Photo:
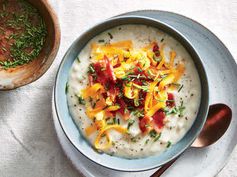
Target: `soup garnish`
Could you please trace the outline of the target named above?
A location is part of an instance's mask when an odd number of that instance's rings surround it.
[[[3,67],[5,69],[10,68],[29,63],[29,62],[38,57],[43,46],[46,38],[47,32],[46,28],[45,23],[38,10],[25,0],[0,0],[0,61],[0,67]]]

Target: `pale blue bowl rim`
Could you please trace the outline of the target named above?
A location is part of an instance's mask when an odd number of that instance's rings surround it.
[[[140,16],[130,15],[122,15],[124,16],[115,17],[111,19],[106,20],[94,26],[79,36],[72,44],[67,51],[62,60],[59,67],[56,77],[54,91],[54,96],[55,108],[58,119],[64,133],[71,144],[82,154],[90,160],[104,167],[114,170],[131,172],[135,172],[149,170],[156,168],[168,162],[181,154],[185,150],[190,146],[200,132],[205,122],[207,115],[209,104],[209,92],[207,76],[205,70],[204,66],[200,57],[198,53],[192,46],[188,39],[184,37],[181,33],[169,25],[165,23],[152,18]],[[175,149],[183,140],[188,138],[184,138],[165,152],[158,156],[151,156],[146,158],[136,159],[126,159],[112,156],[105,154],[100,154],[94,151],[92,147],[84,140],[80,144],[78,139],[83,137],[74,137],[75,133],[81,136],[78,129],[69,114],[66,99],[65,88],[66,82],[62,83],[62,78],[66,78],[67,82],[68,74],[69,70],[64,71],[67,60],[72,60],[71,63],[72,64],[76,57],[70,59],[70,55],[75,54],[73,55],[77,56],[79,52],[73,53],[73,49],[75,46],[83,37],[96,28],[101,28],[101,26],[121,19],[124,20],[130,19],[137,20],[144,20],[152,22],[150,23],[155,23],[168,29],[177,36],[182,39],[185,44],[190,48],[196,57],[195,57],[198,61],[200,66],[202,70],[202,76],[200,76],[201,81],[206,84],[205,87],[205,95],[206,97],[204,101],[205,104],[200,106],[199,112],[197,118],[200,118],[199,114],[202,114],[201,123],[194,132],[188,142],[184,143],[181,149]],[[108,164],[101,163],[99,159],[95,159],[89,154],[93,152],[102,158],[106,158],[108,161],[114,160],[112,161],[118,164],[115,166]],[[157,159],[168,153],[172,154],[162,162],[151,165],[146,164],[152,161],[154,164]],[[132,162],[138,164],[138,166],[130,168],[126,167]],[[60,108],[66,109],[67,115],[63,116],[63,112]],[[193,128],[191,128],[185,136],[186,137],[189,133]],[[83,151],[82,149],[84,145],[87,148]],[[69,134],[70,129],[75,130]],[[91,37],[92,38],[101,32],[101,31]],[[63,98],[64,99],[63,103],[59,100]],[[148,166],[142,167],[141,163]],[[62,108],[62,104],[66,104],[66,108],[64,105]],[[124,164],[124,167],[121,167],[121,164]],[[120,25],[114,25],[115,27]],[[196,119],[194,125],[196,125]],[[85,42],[85,44],[89,41]]]

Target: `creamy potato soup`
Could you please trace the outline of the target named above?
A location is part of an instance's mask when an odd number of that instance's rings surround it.
[[[66,90],[69,109],[72,117],[87,141],[97,150],[111,155],[120,156],[126,158],[137,158],[160,154],[176,143],[185,135],[192,125],[196,117],[199,107],[201,90],[199,77],[194,64],[189,54],[181,44],[169,35],[153,27],[141,25],[123,25],[106,31],[91,39],[75,60],[70,71],[70,75],[66,86]]]

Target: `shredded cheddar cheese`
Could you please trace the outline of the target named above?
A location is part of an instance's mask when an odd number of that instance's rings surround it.
[[[147,132],[153,129],[157,130],[157,126],[152,128],[152,117],[159,111],[164,109],[167,105],[167,101],[174,101],[172,100],[168,100],[168,91],[178,89],[171,84],[177,83],[184,73],[185,71],[185,67],[184,63],[175,63],[176,53],[174,50],[169,51],[169,60],[166,60],[164,50],[166,44],[162,44],[160,49],[156,41],[140,49],[134,48],[131,40],[108,44],[100,44],[94,43],[91,45],[92,67],[88,75],[93,79],[88,87],[82,90],[81,94],[86,103],[86,113],[93,123],[85,129],[86,136],[90,136],[94,133],[97,133],[94,145],[96,149],[102,150],[110,148],[112,143],[109,133],[110,130],[114,130],[122,134],[126,134],[128,130],[116,122],[116,112],[123,116],[124,121],[129,121],[131,107],[144,112],[143,121],[140,126],[142,131]],[[142,125],[149,123],[149,129]]]

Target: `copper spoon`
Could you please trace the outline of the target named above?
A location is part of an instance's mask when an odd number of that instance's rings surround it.
[[[230,124],[232,116],[232,112],[230,108],[227,105],[223,104],[215,104],[210,106],[208,114],[207,119],[201,132],[191,146],[192,147],[197,148],[206,147],[214,143],[219,139],[221,138],[228,128]],[[181,156],[178,156],[169,162],[165,164],[152,175],[150,176],[153,177],[160,177],[177,159]]]

